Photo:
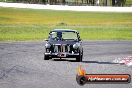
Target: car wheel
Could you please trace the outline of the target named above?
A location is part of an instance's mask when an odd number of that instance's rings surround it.
[[[51,59],[48,55],[44,55],[44,60],[47,60]]]
[[[78,62],[82,62],[83,56],[83,49],[82,52],[79,52],[79,56],[76,57],[76,61]]]
[[[76,57],[76,61],[78,62],[82,62],[83,55],[79,54],[80,55]]]

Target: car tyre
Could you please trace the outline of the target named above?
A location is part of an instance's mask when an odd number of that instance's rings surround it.
[[[80,55],[76,57],[76,62],[82,62],[82,57],[83,57],[80,53]]]
[[[76,57],[76,62],[82,62],[83,56],[83,50],[81,51],[79,51],[79,56]]]
[[[51,58],[47,55],[44,55],[44,60],[49,60]]]

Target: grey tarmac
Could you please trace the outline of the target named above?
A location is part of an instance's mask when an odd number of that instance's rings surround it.
[[[77,62],[73,61],[76,59],[72,58],[59,60],[61,59],[46,60],[48,61],[43,60],[44,47],[45,41],[31,41],[29,42],[0,42],[0,88],[81,88],[79,87],[88,88],[130,88],[132,87],[132,83],[126,84],[87,84],[83,86],[78,85],[76,81],[76,79],[77,69],[80,64],[85,69],[88,74],[128,74],[132,75],[132,67],[129,67],[125,65],[121,65],[113,62],[114,59],[121,58],[129,56],[132,56],[132,41],[83,41],[84,55],[83,61],[81,62]]]

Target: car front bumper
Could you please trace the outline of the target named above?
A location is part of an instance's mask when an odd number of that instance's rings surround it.
[[[75,58],[80,55],[78,54],[80,53],[65,53],[61,52],[59,53],[44,53],[45,55],[53,58]]]

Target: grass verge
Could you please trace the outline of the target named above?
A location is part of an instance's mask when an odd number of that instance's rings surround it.
[[[63,11],[43,10],[24,9],[8,8],[1,8],[0,6],[0,41],[6,41],[11,40],[11,41],[38,40],[42,40],[46,38],[47,38],[48,34],[49,31],[55,28],[65,28],[74,29],[79,31],[82,39],[87,40],[132,40],[132,13],[113,13],[93,12],[81,12]]]

